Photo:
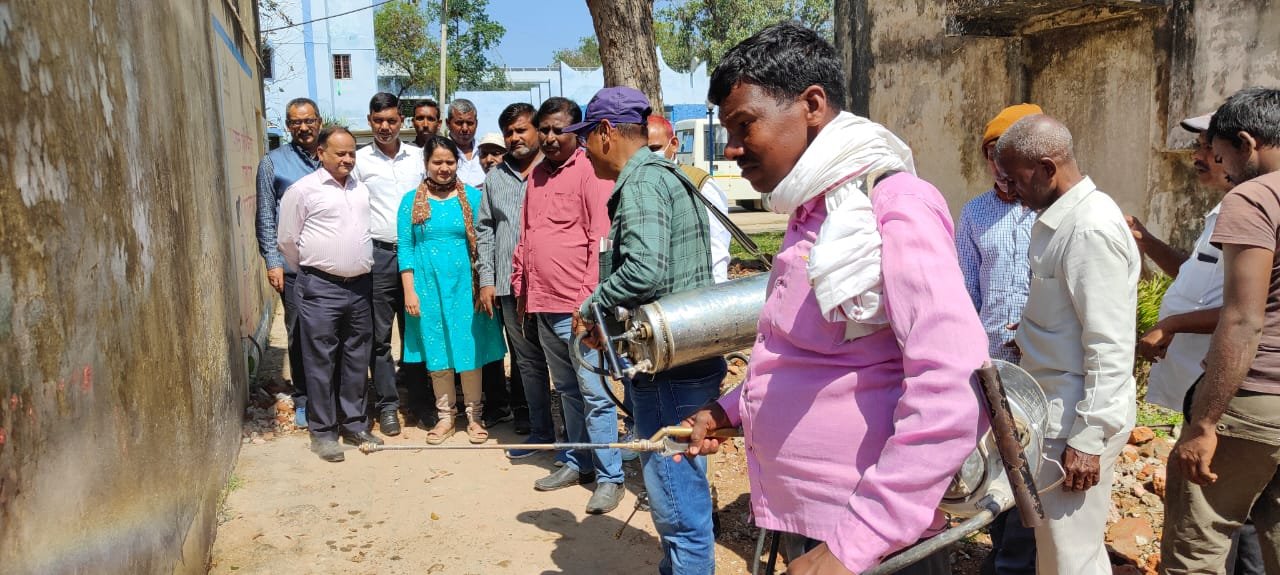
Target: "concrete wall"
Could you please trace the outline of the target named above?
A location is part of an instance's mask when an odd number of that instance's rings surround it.
[[[1218,199],[1195,186],[1190,163],[1191,136],[1176,127],[1181,119],[1213,110],[1227,95],[1248,85],[1280,85],[1280,2],[1265,0],[1238,2],[1219,0],[1014,2],[1006,0],[914,0],[836,0],[837,47],[841,49],[855,109],[899,132],[915,150],[919,171],[943,191],[956,215],[966,200],[990,188],[991,180],[978,148],[983,125],[1005,105],[1027,101],[1038,103],[1072,128],[1081,167],[1128,212],[1143,217],[1154,231],[1185,247],[1198,235],[1203,216]]]
[[[0,7],[0,93],[6,111],[0,121],[0,572],[18,573],[204,573],[216,525],[216,501],[235,459],[247,380],[243,339],[258,330],[269,297],[252,244],[253,198],[252,171],[262,150],[261,93],[251,40],[256,32],[253,0],[98,0],[92,3],[7,0]]]

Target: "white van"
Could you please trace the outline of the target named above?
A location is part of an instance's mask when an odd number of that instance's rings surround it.
[[[767,210],[769,206],[767,193],[763,195],[753,189],[748,181],[742,178],[737,163],[725,159],[724,150],[727,140],[726,132],[717,120],[714,124],[715,131],[714,138],[715,154],[713,163],[708,161],[707,119],[701,118],[681,120],[675,124],[675,132],[680,142],[680,147],[675,157],[679,163],[697,167],[711,174],[716,184],[726,195],[728,201],[749,210]]]

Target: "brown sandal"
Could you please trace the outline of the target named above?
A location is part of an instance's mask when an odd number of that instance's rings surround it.
[[[477,421],[469,421],[467,428],[467,433],[471,444],[482,444],[489,438],[489,434],[481,422]]]
[[[447,417],[442,414],[441,418],[433,428],[429,430],[426,438],[426,442],[431,445],[437,445],[443,443],[457,432],[451,415]]]

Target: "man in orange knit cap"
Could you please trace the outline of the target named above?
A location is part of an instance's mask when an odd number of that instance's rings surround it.
[[[1020,358],[1017,348],[1010,343],[1015,333],[1009,326],[1018,322],[1028,297],[1030,273],[1027,257],[1032,226],[1036,220],[1035,212],[1017,200],[996,175],[994,151],[996,141],[1013,123],[1024,116],[1042,113],[1041,107],[1033,104],[1020,104],[1005,108],[987,124],[982,140],[981,148],[994,182],[990,190],[972,199],[964,206],[957,228],[955,242],[967,292],[978,312],[988,337],[989,357],[1017,363]],[[991,526],[992,549],[983,566],[983,575],[1034,575],[1036,567],[1035,531],[1022,525],[1018,514],[1012,508],[997,518]]]

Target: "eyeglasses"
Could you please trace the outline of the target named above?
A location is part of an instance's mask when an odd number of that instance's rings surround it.
[[[320,123],[319,118],[307,118],[303,119],[290,119],[285,122],[286,126],[290,128],[294,128],[303,125],[314,127]]]
[[[589,129],[583,130],[577,133],[577,138],[579,145],[584,146],[586,145],[587,140],[591,134],[595,132],[601,125],[600,123],[597,123],[591,126]]]

